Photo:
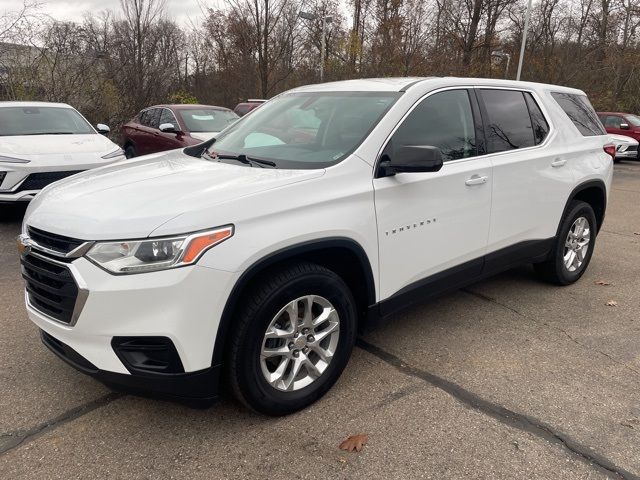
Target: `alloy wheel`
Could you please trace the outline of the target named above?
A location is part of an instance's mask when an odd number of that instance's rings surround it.
[[[565,243],[563,258],[565,266],[569,272],[574,272],[581,267],[586,257],[589,247],[591,237],[591,233],[589,223],[586,218],[581,216],[574,221],[568,233]]]
[[[295,299],[284,306],[273,318],[265,332],[260,354],[261,369],[265,379],[272,387],[282,391],[297,391],[316,381],[327,369],[336,351],[340,334],[340,318],[335,308],[326,298],[315,295],[309,295]]]

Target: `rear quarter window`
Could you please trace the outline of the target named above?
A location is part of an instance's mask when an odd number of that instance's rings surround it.
[[[552,92],[551,95],[564,111],[583,136],[594,136],[605,135],[606,132],[598,116],[591,105],[586,95],[573,94],[556,92]]]

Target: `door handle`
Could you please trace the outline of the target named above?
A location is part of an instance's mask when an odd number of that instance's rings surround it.
[[[486,176],[473,175],[465,181],[465,185],[469,186],[485,184],[489,178]]]
[[[566,159],[565,159],[558,158],[553,161],[552,160],[551,166],[557,168],[557,167],[561,167],[565,165],[567,161]]]

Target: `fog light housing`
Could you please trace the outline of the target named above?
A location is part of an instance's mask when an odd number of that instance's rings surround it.
[[[163,374],[184,373],[184,369],[179,355],[172,341],[166,337],[113,337],[111,344],[117,356],[131,373]]]

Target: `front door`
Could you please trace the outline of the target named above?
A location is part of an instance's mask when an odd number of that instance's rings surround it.
[[[402,173],[392,176],[374,179],[375,202],[379,242],[380,300],[391,299],[387,304],[391,310],[395,300],[400,298],[405,305],[413,292],[419,292],[419,287],[429,286],[432,280],[437,280],[433,287],[439,289],[449,282],[454,283],[480,274],[489,231],[491,203],[492,169],[490,161],[486,157],[476,158],[484,149],[475,96],[466,89],[452,89],[434,93],[421,100],[405,118],[389,140],[383,152],[393,159],[394,150],[406,145],[435,146],[441,149],[444,165],[440,171],[425,173]]]

